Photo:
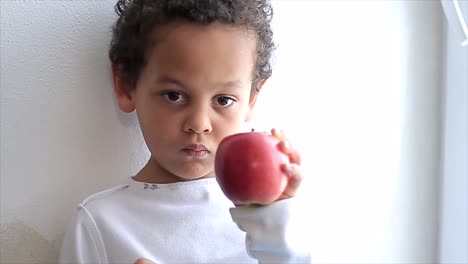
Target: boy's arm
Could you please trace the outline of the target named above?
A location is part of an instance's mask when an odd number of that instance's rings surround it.
[[[298,206],[296,197],[293,198],[281,200],[265,206],[241,206],[230,209],[231,216],[234,221],[242,231],[246,232],[246,248],[249,255],[259,261],[259,263],[311,263],[311,258],[308,240],[309,240],[308,223],[306,215],[301,216],[299,213],[304,213],[303,207]]]
[[[291,146],[286,139],[285,135],[276,129],[272,129],[271,134],[280,140],[279,149],[289,156],[290,164],[282,167],[289,176],[288,183],[284,191],[277,201],[271,204],[262,206],[239,206],[230,209],[231,215],[234,221],[242,231],[246,232],[246,246],[248,254],[259,261],[259,263],[310,263],[310,253],[308,240],[311,232],[307,232],[309,223],[304,207],[299,204],[300,200],[299,197],[294,197],[302,181],[303,177],[300,168],[301,159],[297,150]]]
[[[84,206],[80,205],[74,220],[69,227],[63,240],[58,262],[59,264],[72,263],[76,264],[93,263],[107,263],[105,251],[94,221]]]

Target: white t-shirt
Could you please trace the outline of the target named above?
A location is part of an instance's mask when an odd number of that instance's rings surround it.
[[[262,207],[236,207],[225,197],[214,178],[167,184],[150,184],[131,180],[128,184],[97,193],[87,198],[78,206],[76,216],[65,235],[58,263],[120,263],[133,264],[136,259],[143,257],[160,264],[167,263],[258,263],[306,263],[310,263],[310,256],[304,241],[305,235],[293,217],[293,198]]]

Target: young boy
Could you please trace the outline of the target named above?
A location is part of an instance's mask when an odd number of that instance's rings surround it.
[[[258,93],[271,74],[269,60],[274,47],[270,25],[272,10],[268,0],[120,0],[115,7],[119,18],[114,28],[110,52],[115,91],[119,106],[125,112],[136,111],[145,141],[151,153],[149,161],[128,183],[90,196],[79,205],[76,218],[65,236],[59,263],[133,263],[141,257],[159,263],[303,263],[310,261],[300,219],[294,216],[294,195],[302,179],[298,166],[299,156],[284,140],[283,136],[273,130],[273,134],[281,139],[280,148],[290,156],[291,164],[283,167],[290,177],[288,185],[281,197],[270,205],[260,206],[234,206],[223,194],[214,177],[214,158],[218,144],[225,136],[239,132],[243,123],[251,117]]]

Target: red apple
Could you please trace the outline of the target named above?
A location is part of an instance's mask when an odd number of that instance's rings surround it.
[[[278,199],[283,192],[287,184],[288,178],[287,174],[281,169],[282,164],[289,164],[289,159],[286,154],[280,151],[278,147],[279,140],[273,136],[265,133],[255,132],[249,132],[235,134],[225,137],[220,143],[217,150],[215,158],[215,167],[216,179],[225,195],[236,205],[258,204],[263,205],[269,204]]]

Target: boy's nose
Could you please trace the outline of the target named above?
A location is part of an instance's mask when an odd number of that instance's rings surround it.
[[[207,133],[211,133],[212,129],[211,122],[209,116],[206,112],[199,110],[197,111],[193,111],[187,118],[184,124],[184,131],[188,133],[194,133],[198,134]]]

